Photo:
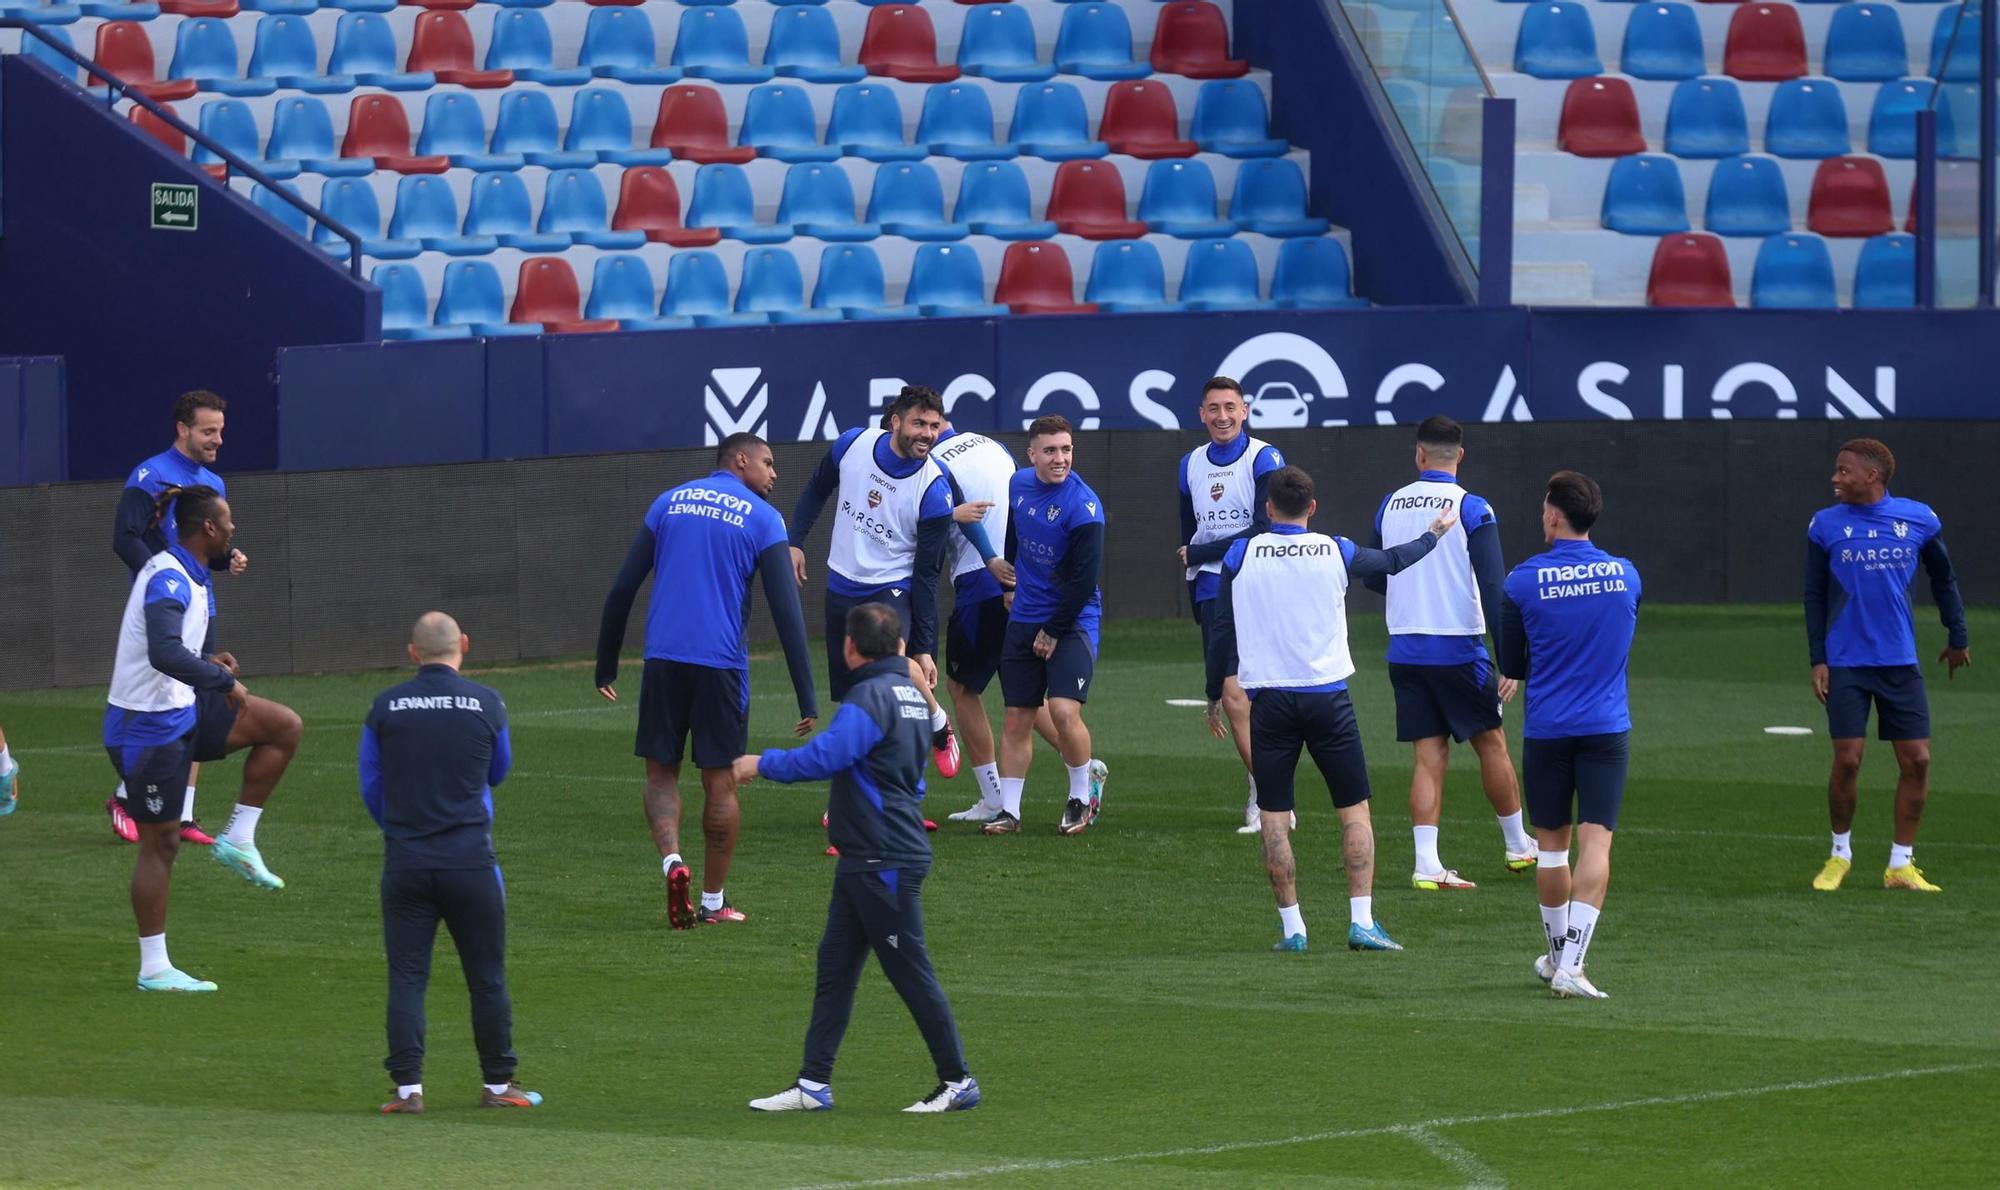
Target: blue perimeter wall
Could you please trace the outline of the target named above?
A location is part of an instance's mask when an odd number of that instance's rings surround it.
[[[0,487],[62,482],[66,479],[64,360],[58,357],[0,359]]]

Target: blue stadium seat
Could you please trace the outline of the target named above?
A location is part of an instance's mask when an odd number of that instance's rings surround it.
[[[1825,42],[1824,71],[1828,76],[1845,81],[1887,81],[1902,78],[1908,72],[1908,49],[1901,22],[1893,6],[1863,3],[1845,5],[1833,13]]]
[[[975,161],[1011,158],[1017,155],[1020,147],[1012,142],[996,143],[994,139],[994,114],[985,88],[967,82],[936,83],[927,90],[915,137],[917,143],[927,145],[931,153],[966,161]]]
[[[1705,72],[1705,58],[1702,34],[1693,8],[1685,3],[1649,3],[1635,5],[1626,25],[1620,59],[1620,72],[1633,77],[1651,80],[1679,80],[1697,78]]]
[[[675,329],[687,325],[679,320],[661,319],[656,312],[656,298],[651,274],[643,258],[636,253],[610,253],[599,257],[595,263],[590,291],[584,312],[585,320],[617,319],[622,330]]]
[[[1235,158],[1250,158],[1283,155],[1290,147],[1285,140],[1270,137],[1268,131],[1268,108],[1261,89],[1255,83],[1242,79],[1222,79],[1205,82],[1198,93],[1189,135],[1204,151],[1220,153]]]
[[[842,155],[838,144],[821,145],[817,139],[815,115],[805,86],[797,83],[778,83],[756,87],[748,95],[739,131],[738,144],[755,147],[760,155],[788,162],[825,162],[837,160]]]
[[[601,184],[592,170],[579,168],[553,170],[548,177],[537,230],[544,234],[567,233],[576,244],[616,250],[640,248],[647,242],[644,231],[615,231],[609,229],[608,204]]]
[[[1750,152],[1747,119],[1741,93],[1734,81],[1722,78],[1705,77],[1679,82],[1670,98],[1666,120],[1664,147],[1669,154],[1684,158],[1722,158]]]
[[[416,152],[419,156],[447,156],[453,166],[481,171],[519,169],[527,162],[520,153],[487,153],[484,116],[477,101],[468,93],[436,91],[427,97]]]
[[[1176,299],[1187,308],[1198,311],[1258,309],[1267,305],[1260,296],[1257,264],[1249,245],[1241,239],[1209,239],[1190,245]]]
[[[839,321],[843,315],[838,310],[806,307],[802,273],[796,257],[786,248],[752,248],[744,255],[734,309],[740,314],[763,314],[778,323],[821,322]]]
[[[853,83],[866,76],[865,67],[848,62],[843,53],[838,28],[831,13],[823,7],[795,6],[773,15],[763,62],[780,76],[821,84]]]
[[[670,84],[680,80],[682,72],[675,67],[658,65],[655,33],[646,7],[598,6],[592,8],[586,23],[578,64],[590,68],[594,76],[639,84]]]
[[[1007,306],[987,302],[984,275],[978,257],[971,248],[953,244],[924,244],[914,258],[905,300],[927,316],[995,316],[1008,314]]]
[[[361,237],[363,250],[366,255],[382,259],[405,259],[421,253],[422,244],[415,240],[391,240],[382,237],[382,218],[379,204],[372,186],[367,180],[354,178],[329,178],[323,184],[317,205],[322,212]],[[313,238],[315,242],[336,257],[347,259],[349,244],[323,223],[315,223]]]
[[[1787,187],[1779,164],[1771,157],[1747,155],[1718,161],[1712,174],[1705,207],[1704,226],[1707,231],[1726,236],[1766,237],[1790,230],[1792,223]]]
[[[1066,82],[1045,82],[1021,87],[1017,92],[1007,140],[1018,144],[1022,153],[1047,160],[1059,161],[1102,157],[1109,153],[1108,145],[1091,137],[1087,110],[1081,94],[1074,85]]]
[[[670,256],[660,312],[663,319],[685,319],[685,325],[717,326],[763,324],[770,320],[761,314],[738,315],[732,311],[730,285],[721,260],[715,253],[706,251],[681,251]]]
[[[632,117],[622,92],[608,87],[592,86],[574,92],[570,119],[563,146],[565,151],[594,153],[599,162],[625,166],[664,165],[672,160],[672,153],[667,149],[635,148]]]
[[[731,9],[719,7],[685,8],[681,17],[671,63],[687,75],[723,83],[757,84],[770,81],[775,73],[770,67],[750,65],[747,33],[741,17]]]
[[[23,36],[21,54],[46,65],[60,77],[73,83],[81,76],[80,68],[36,38]],[[42,23],[41,30],[48,38],[70,49],[75,49],[74,41],[67,31],[56,25]]]
[[[266,14],[305,15],[317,10],[319,6],[317,0],[243,0],[240,6],[242,10]]]
[[[279,86],[314,94],[335,94],[353,90],[358,81],[351,75],[323,75],[319,74],[317,45],[309,22],[298,15],[279,14],[263,16],[257,23],[247,74],[252,77],[274,79]]]
[[[825,136],[826,144],[839,146],[844,154],[878,162],[920,160],[929,155],[928,147],[907,142],[904,137],[901,109],[893,89],[882,82],[860,82],[843,86],[836,92]]]
[[[390,90],[425,90],[437,85],[432,72],[406,72],[401,70],[396,37],[389,23],[379,13],[350,11],[342,15],[336,24],[327,74],[337,76],[353,76],[360,84]]]
[[[434,324],[440,326],[466,326],[475,335],[521,337],[541,334],[542,328],[537,324],[516,324],[508,321],[503,285],[498,272],[490,262],[478,259],[451,262],[445,268]]]
[[[396,7],[396,0],[320,0],[319,7],[331,10],[377,14],[394,11]]]
[[[594,152],[570,152],[559,149],[559,122],[553,103],[545,91],[519,87],[506,90],[501,95],[489,150],[495,154],[521,154],[529,164],[555,169],[583,168],[597,163]]]
[[[884,320],[915,317],[919,312],[915,306],[889,306],[886,302],[886,290],[883,268],[872,246],[856,244],[828,245],[822,254],[812,300],[813,309],[836,311],[849,320]]]
[[[1153,72],[1150,62],[1133,60],[1131,29],[1123,8],[1115,3],[1077,3],[1068,7],[1063,16],[1053,54],[1054,64],[1059,72],[1101,80],[1123,80],[1147,77]]]
[[[1208,166],[1200,160],[1163,159],[1154,161],[1149,165],[1138,205],[1137,218],[1146,223],[1151,230],[1185,239],[1206,239],[1234,235],[1236,223],[1218,216],[1218,196],[1213,176]]]
[[[968,167],[963,171],[953,214],[954,220],[968,225],[973,234],[986,235],[1005,240],[1037,240],[1053,237],[1058,229],[1053,221],[1035,219],[1031,212],[1030,195],[1026,177],[1019,165],[1011,162],[982,162]]]
[[[370,276],[371,282],[382,291],[381,308],[381,331],[384,339],[403,340],[462,338],[470,334],[469,328],[458,326],[433,326],[430,319],[429,300],[421,275],[415,267],[401,264],[383,264],[375,267]]]
[[[1927,79],[1901,79],[1881,84],[1872,106],[1868,134],[1868,152],[1882,157],[1907,159],[1916,157],[1916,114],[1930,105],[1937,84]],[[1951,103],[1939,102],[1936,107],[1936,131],[1937,151],[1940,157],[1952,156],[1956,149],[1956,135]]]
[[[879,224],[856,222],[856,199],[847,173],[837,164],[801,163],[790,168],[786,175],[777,217],[779,223],[791,225],[797,234],[834,242],[873,240],[881,235]]]
[[[1872,237],[1862,243],[1857,261],[1853,299],[1855,308],[1909,308],[1915,305],[1915,263],[1916,243],[1914,237],[1900,233]]]
[[[335,146],[331,119],[323,101],[309,97],[284,97],[273,106],[271,135],[265,149],[266,160],[298,162],[304,169],[327,175],[358,175],[373,172],[372,158],[341,158]]]
[[[502,247],[515,248],[530,252],[561,252],[571,245],[568,234],[544,234],[535,230],[530,198],[524,182],[516,172],[488,172],[477,175],[471,182],[463,233],[468,236],[495,236]]]
[[[62,23],[71,23],[77,15],[107,20],[151,21],[162,15],[160,5],[152,0],[128,3],[121,0],[80,0],[75,5],[59,5],[56,10],[61,17],[68,18]]]
[[[1514,67],[1517,72],[1544,79],[1567,79],[1596,76],[1604,72],[1597,51],[1595,33],[1587,10],[1574,0],[1533,3],[1523,11],[1516,42]]]
[[[1166,301],[1164,267],[1157,248],[1145,240],[1106,241],[1097,246],[1083,300],[1106,312],[1153,312],[1179,309],[1179,304]]]
[[[1352,295],[1350,268],[1346,252],[1339,241],[1328,237],[1290,239],[1281,245],[1271,287],[1271,300],[1274,305],[1288,309],[1315,309],[1361,307],[1368,305],[1366,301]]]
[[[280,180],[298,175],[300,169],[298,161],[280,162],[262,161],[255,118],[248,105],[237,99],[222,99],[205,102],[199,111],[198,126],[200,131],[240,157],[260,166],[269,175]],[[208,164],[222,161],[220,157],[199,144],[194,144],[192,158],[196,164]]]
[[[254,206],[278,221],[299,236],[309,238],[310,231],[308,218],[304,211],[285,202],[272,191],[261,184],[253,184],[251,191],[251,200]]]
[[[883,233],[917,241],[948,241],[962,239],[971,232],[967,224],[948,222],[945,218],[942,185],[934,167],[922,162],[903,162],[884,165],[877,170],[864,222],[881,225]]]
[[[540,13],[531,8],[513,7],[496,13],[491,28],[491,36],[484,64],[486,70],[511,70],[517,79],[555,86],[576,86],[587,82],[594,76],[588,66],[557,68],[554,64],[552,36],[548,24]]]
[[[742,167],[727,163],[704,164],[697,170],[685,222],[691,228],[717,228],[725,238],[756,244],[780,243],[793,237],[793,228],[782,224],[760,224],[756,221],[751,184]]]
[[[1032,21],[1024,8],[1009,3],[982,5],[966,13],[956,62],[963,73],[1003,82],[1040,82],[1052,78],[1056,72],[1054,65],[1039,62],[1036,52],[1036,37]]]
[[[498,239],[489,235],[461,235],[457,204],[449,184],[436,175],[405,175],[398,180],[395,204],[388,230],[390,238],[419,240],[425,250],[457,256],[481,255],[498,249]]]
[[[1329,227],[1329,220],[1309,216],[1306,211],[1307,191],[1305,179],[1297,164],[1286,158],[1247,161],[1239,168],[1229,208],[1229,216],[1241,230],[1282,237],[1325,234]]]
[[[1780,82],[1772,95],[1765,131],[1765,151],[1786,158],[1815,159],[1846,154],[1850,147],[1847,113],[1837,84],[1825,79],[1804,78]]]
[[[1976,81],[1979,76],[1978,66],[1982,33],[1979,9],[1969,4],[1948,6],[1940,10],[1933,28],[1928,73],[1931,77],[1951,81]]]
[[[1685,193],[1678,166],[1672,157],[1649,154],[1638,154],[1614,159],[1600,208],[1602,226],[1624,234],[1659,236],[1690,230]]]
[[[274,78],[240,78],[235,40],[227,21],[212,16],[183,19],[176,33],[175,47],[166,78],[196,80],[201,90],[236,96],[258,96],[272,94],[278,86]]]
[[[1837,302],[1832,262],[1824,240],[1812,233],[1796,232],[1771,236],[1760,246],[1754,266],[1751,285],[1751,306],[1764,308],[1836,308]]]

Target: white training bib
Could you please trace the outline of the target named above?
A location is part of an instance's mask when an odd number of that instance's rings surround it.
[[[1230,584],[1238,654],[1238,683],[1245,689],[1315,687],[1343,680],[1356,671],[1350,655],[1345,607],[1348,572],[1337,541],[1326,535],[1265,533],[1246,540],[1243,562]]]
[[[209,604],[206,590],[195,583],[171,551],[155,554],[137,574],[130,590],[117,643],[113,674],[107,701],[114,706],[131,711],[152,712],[174,710],[193,705],[196,699],[194,688],[153,668],[149,656],[144,606],[145,594],[154,577],[165,570],[179,578],[168,580],[186,584],[189,599],[182,621],[182,642],[199,656],[207,635]]]
[[[828,567],[854,583],[877,587],[910,580],[913,574],[920,506],[925,492],[943,473],[935,460],[927,458],[909,477],[898,479],[885,474],[874,462],[875,445],[888,432],[873,428],[858,434],[840,461],[836,519],[833,528]]]
[[[1484,636],[1486,627],[1481,597],[1470,560],[1467,529],[1461,518],[1426,557],[1387,579],[1385,616],[1389,635]],[[1383,548],[1392,548],[1421,536],[1447,507],[1457,507],[1462,514],[1466,489],[1455,483],[1420,479],[1396,491],[1387,501],[1380,516]]]
[[[1216,465],[1209,458],[1209,444],[1204,444],[1182,459],[1182,466],[1196,525],[1196,532],[1188,545],[1198,545],[1232,537],[1251,526],[1256,517],[1254,468],[1257,458],[1270,444],[1250,436],[1245,448],[1234,462]],[[1219,561],[1186,569],[1185,577],[1191,581],[1199,572],[1219,573],[1221,566]]]
[[[1005,446],[981,434],[958,431],[933,449],[930,457],[949,472],[966,502],[991,501],[992,505],[981,523],[995,549],[1002,550],[1009,518],[1008,485],[1018,466]],[[977,550],[960,532],[953,531],[952,575],[955,579],[986,567]]]

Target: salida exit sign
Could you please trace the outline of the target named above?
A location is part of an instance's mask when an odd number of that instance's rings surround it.
[[[191,184],[152,183],[151,188],[151,229],[194,231],[198,225],[198,188]]]

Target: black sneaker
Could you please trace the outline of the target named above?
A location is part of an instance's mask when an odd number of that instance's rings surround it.
[[[1064,835],[1074,835],[1082,833],[1089,825],[1092,817],[1091,808],[1088,802],[1082,799],[1071,798],[1067,801],[1059,828],[1060,833]]]
[[[1003,810],[996,817],[981,826],[981,834],[998,835],[1021,832],[1021,824],[1018,817]]]

